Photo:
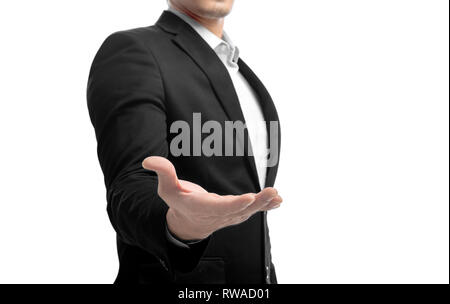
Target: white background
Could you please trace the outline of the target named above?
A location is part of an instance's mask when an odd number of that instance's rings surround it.
[[[449,279],[449,56],[449,2],[445,0],[318,0],[300,1],[236,0],[234,12],[228,19],[226,29],[241,50],[242,56],[258,74],[272,93],[281,117],[283,146],[277,186],[285,201],[283,206],[269,215],[274,260],[280,283],[448,283]],[[119,267],[115,250],[115,235],[107,216],[103,178],[96,157],[96,143],[86,107],[85,92],[89,66],[101,42],[114,31],[153,24],[166,6],[164,0],[14,1],[0,3],[0,283],[112,283]]]

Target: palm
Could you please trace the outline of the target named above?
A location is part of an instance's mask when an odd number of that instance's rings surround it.
[[[183,180],[179,180],[180,185],[183,191],[190,193],[191,192],[198,192],[203,193],[207,192],[205,189],[198,185],[194,183],[187,181]]]
[[[268,210],[278,207],[282,200],[274,188],[267,188],[263,190],[258,194],[250,193],[239,195],[228,195],[222,196],[214,193],[210,193],[200,186],[191,182],[178,179],[175,168],[170,161],[162,157],[153,156],[145,159],[143,165],[144,169],[155,171],[158,176],[158,194],[166,203],[169,207],[169,211],[176,214],[177,219],[181,218],[198,229],[207,231],[206,235],[223,227],[243,222],[256,212]],[[173,227],[178,223],[172,223]]]

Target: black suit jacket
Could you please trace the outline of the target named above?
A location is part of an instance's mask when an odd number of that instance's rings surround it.
[[[210,192],[221,194],[240,194],[260,191],[254,159],[250,156],[239,157],[171,156],[169,149],[170,140],[176,135],[169,132],[170,123],[179,120],[187,121],[192,126],[193,112],[201,113],[202,121],[215,120],[222,124],[226,121],[244,121],[238,98],[227,70],[216,54],[192,28],[174,14],[165,11],[154,26],[118,32],[109,36],[102,45],[93,62],[89,77],[87,95],[89,112],[98,143],[98,157],[104,174],[107,191],[107,213],[116,232],[120,267],[116,282],[128,284],[147,283],[275,283],[276,279],[270,253],[270,243],[265,212],[259,212],[243,223],[217,231],[204,241],[187,249],[175,246],[167,240],[165,232],[167,206],[157,193],[157,178],[154,173],[145,170],[140,166],[144,158],[154,155],[166,157],[175,165],[179,178],[199,184]],[[257,93],[266,121],[279,121],[272,99],[262,83],[243,61],[239,60],[240,71]],[[266,186],[274,185],[277,170],[277,166],[268,168]]]

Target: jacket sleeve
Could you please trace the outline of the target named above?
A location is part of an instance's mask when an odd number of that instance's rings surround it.
[[[163,83],[157,63],[150,50],[130,32],[117,32],[108,37],[100,48],[93,62],[88,81],[87,98],[90,117],[95,130],[98,145],[97,150],[99,160],[104,176],[107,193],[107,209],[110,220],[119,238],[129,245],[140,247],[157,258],[165,269],[171,273],[175,270],[186,272],[192,270],[197,264],[206,246],[206,242],[192,250],[175,246],[168,242],[166,234],[166,214],[169,206],[157,195],[158,180],[155,173],[143,169],[141,163],[147,156],[159,156],[168,157],[167,126]]]

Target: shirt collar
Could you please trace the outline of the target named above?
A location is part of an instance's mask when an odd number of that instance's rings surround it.
[[[217,54],[223,52],[227,53],[231,64],[237,64],[239,57],[239,49],[235,46],[226,32],[224,31],[221,39],[195,20],[187,15],[177,10],[170,5],[168,10],[176,15],[191,26],[207,43]]]

